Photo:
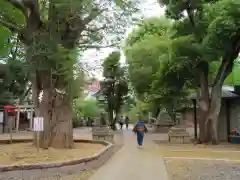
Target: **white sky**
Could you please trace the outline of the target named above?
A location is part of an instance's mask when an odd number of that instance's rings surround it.
[[[86,62],[87,62],[90,64],[101,64],[101,60],[105,58],[109,53],[113,51],[113,48],[105,48],[99,51],[93,49],[89,50],[87,50],[84,54],[82,58],[81,56],[81,61]],[[154,16],[160,16],[164,14],[164,9],[159,6],[157,2],[157,0],[141,0],[143,1],[141,7],[140,6],[141,11],[141,15],[142,14],[144,18],[146,18]],[[92,70],[93,75],[100,79],[102,79],[102,75],[100,71],[96,69],[97,70]],[[121,60],[121,64],[125,62],[125,58],[122,54]],[[132,27],[127,30],[126,33],[126,37],[130,31],[131,33],[131,29],[134,27]]]

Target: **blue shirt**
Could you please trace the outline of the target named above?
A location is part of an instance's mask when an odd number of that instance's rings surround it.
[[[137,122],[134,128],[134,130],[135,132],[143,135],[147,130],[144,122],[138,121],[140,122]]]

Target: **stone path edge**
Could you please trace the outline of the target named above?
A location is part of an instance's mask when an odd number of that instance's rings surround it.
[[[0,172],[12,171],[21,170],[26,170],[43,169],[54,168],[66,166],[81,164],[90,162],[98,159],[105,154],[112,151],[114,147],[114,144],[111,143],[106,141],[92,140],[79,139],[75,139],[74,142],[93,143],[97,144],[101,144],[105,146],[105,148],[92,156],[90,156],[78,159],[66,161],[53,162],[47,163],[32,164],[14,165],[0,165]],[[13,138],[12,143],[17,143],[32,142],[32,139],[14,139]],[[7,145],[6,141],[10,141],[8,140],[4,140],[0,140],[0,144],[4,144],[3,143],[2,141],[5,141],[5,145],[6,143]]]

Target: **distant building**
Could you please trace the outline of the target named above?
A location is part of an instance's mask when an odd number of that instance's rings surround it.
[[[87,85],[87,86],[84,92],[86,94],[86,98],[85,99],[91,98],[91,97],[95,98],[94,94],[95,95],[98,91],[99,92],[101,88],[100,85],[100,81],[96,78],[92,78],[90,83],[88,84]]]

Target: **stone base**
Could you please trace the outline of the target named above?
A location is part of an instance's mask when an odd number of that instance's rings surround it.
[[[171,127],[166,127],[154,126],[153,131],[155,133],[168,133],[170,128]]]
[[[190,144],[191,142],[191,138],[189,137],[183,136],[185,137],[173,136],[172,135],[170,143],[173,144]]]
[[[190,143],[191,141],[189,133],[186,130],[186,128],[178,126],[174,126],[176,127],[172,127],[169,131],[168,134],[169,138],[169,142],[172,143]]]
[[[153,127],[153,132],[158,133],[165,133],[169,132],[170,128],[175,125],[173,123],[172,121],[165,121],[163,122],[162,122],[158,124],[154,124]]]
[[[92,130],[92,136],[93,140],[104,140],[109,142],[114,143],[114,132],[106,126],[103,126],[99,127],[94,127]]]

